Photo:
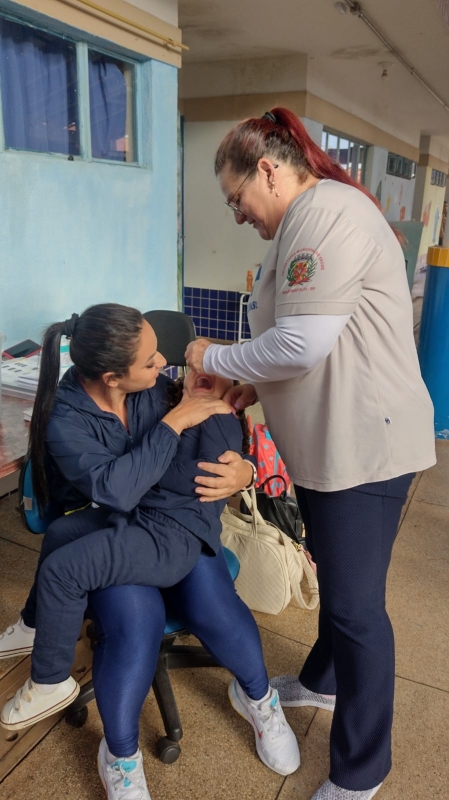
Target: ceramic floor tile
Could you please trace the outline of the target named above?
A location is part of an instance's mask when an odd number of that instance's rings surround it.
[[[449,762],[447,756],[449,749],[449,731],[447,723],[449,716],[449,694],[409,681],[398,679],[396,683],[395,715],[393,729],[393,769],[378,795],[379,800],[408,800],[412,798],[419,800],[431,800],[448,798],[449,774]]]
[[[17,510],[18,502],[18,493],[13,494],[0,500],[0,540],[6,540],[14,542],[32,550],[40,551],[43,536],[33,534],[26,529]]]
[[[388,578],[387,605],[395,633],[396,647],[396,670],[398,675],[444,689],[449,690],[449,673],[447,666],[449,659],[449,609],[448,605],[449,589],[449,508],[412,501],[396,542]]]
[[[449,714],[449,694],[408,681],[399,679],[396,686],[395,716],[393,730],[393,768],[376,797],[380,800],[430,800],[447,798],[447,788],[449,784],[449,763],[447,759],[449,736],[447,721]],[[315,716],[305,738],[301,744],[302,763],[299,772],[287,777],[278,800],[309,800],[318,787],[328,778],[329,762],[328,752],[331,715],[320,710]]]
[[[414,497],[417,490],[423,474],[422,472],[416,474],[411,484],[406,502],[405,502],[401,512],[400,523],[401,524],[409,507],[411,501]]]
[[[272,631],[310,648],[314,643],[317,635],[318,617],[318,608],[312,611],[308,611],[298,608],[292,601],[282,613],[277,616],[255,612],[254,615],[260,628]]]
[[[144,754],[146,775],[153,800],[202,800],[206,797],[218,800],[276,800],[285,778],[269,770],[259,761],[255,752],[253,731],[249,724],[232,710],[227,695],[227,686],[230,676],[224,669],[173,670],[171,677],[181,714],[184,731],[181,756],[174,765],[163,765],[155,755],[156,740],[165,732],[153,695],[149,696],[144,707],[141,720],[140,745]],[[95,704],[90,703],[87,724],[81,729],[73,730],[63,722],[59,723],[39,746],[7,777],[2,786],[4,800],[22,800],[29,795],[30,780],[33,781],[33,800],[60,798],[63,786],[65,800],[99,800],[105,796],[96,772],[95,755],[102,733],[101,723]],[[283,638],[265,631],[262,635],[266,661],[271,671],[279,672],[282,664],[292,669],[298,658],[298,646],[294,643],[285,645]],[[303,741],[315,713],[315,709],[286,709],[299,742]],[[193,637],[185,637],[180,643],[189,643]]]
[[[332,713],[321,710],[316,710],[315,714],[304,739],[300,742],[301,762],[300,769],[294,774],[287,777],[277,800],[309,800],[320,785],[327,780],[329,772],[329,738],[332,719]],[[290,709],[298,713],[302,709]]]
[[[33,551],[12,543],[0,539],[0,632],[5,630],[7,626],[17,621],[33,581],[38,555]],[[15,662],[11,659],[0,660],[0,673],[7,669]]]
[[[423,472],[414,499],[418,501],[436,504],[440,505],[449,506],[449,441],[443,440],[436,440],[437,465]]]

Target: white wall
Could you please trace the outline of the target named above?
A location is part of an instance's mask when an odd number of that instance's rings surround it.
[[[411,220],[412,216],[412,209],[415,187],[415,179],[406,179],[386,174],[382,184],[382,192],[381,201],[386,219],[391,222],[403,220]]]
[[[312,139],[321,148],[321,144],[323,129],[323,124],[314,120],[310,119],[306,117],[300,117],[301,121]]]
[[[127,0],[125,1],[149,13],[170,24],[177,26],[178,24],[178,0]]]
[[[234,214],[224,206],[224,200],[214,173],[214,159],[216,150],[225,135],[236,122],[231,121],[217,122],[193,122],[185,124],[185,247],[184,282],[186,286],[231,290],[245,290],[246,271],[261,261],[268,249],[269,243],[262,241],[256,232],[247,225],[238,226],[234,220]]]
[[[377,197],[381,203],[386,219],[391,222],[412,219],[412,209],[415,190],[415,179],[409,180],[386,174],[388,153],[386,149],[375,146],[370,146],[368,152],[364,183],[371,193]]]
[[[180,74],[180,97],[184,99],[192,98],[260,94],[305,90],[307,82],[307,57],[304,53],[289,56],[225,60],[184,64]]]

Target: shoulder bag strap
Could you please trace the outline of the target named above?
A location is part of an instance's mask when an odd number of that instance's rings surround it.
[[[260,490],[264,490],[266,485],[269,485],[273,480],[277,480],[278,479],[282,481],[284,485],[284,490],[287,491],[287,483],[285,479],[282,475],[276,474],[275,474],[270,477],[269,477],[262,483],[258,486],[259,491]]]
[[[257,532],[257,524],[263,525],[267,524],[258,510],[257,505],[256,492],[253,486],[249,491],[247,490],[242,491],[242,496],[249,511],[253,518],[255,531]]]

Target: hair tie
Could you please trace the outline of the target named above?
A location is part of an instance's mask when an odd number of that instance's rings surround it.
[[[79,318],[79,314],[73,313],[70,319],[65,320],[63,329],[61,333],[68,338],[73,338],[75,331],[76,325]]]
[[[278,122],[275,115],[270,111],[266,111],[262,118],[265,118],[272,122],[276,124],[278,124]]]

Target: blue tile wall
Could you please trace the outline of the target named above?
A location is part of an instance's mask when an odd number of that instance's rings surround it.
[[[192,317],[196,330],[197,336],[217,338],[232,342],[237,341],[238,337],[239,304],[241,293],[233,291],[215,290],[202,288],[184,287],[184,312]],[[243,335],[245,339],[250,339],[250,332],[246,312],[246,307],[244,307],[243,320]]]

